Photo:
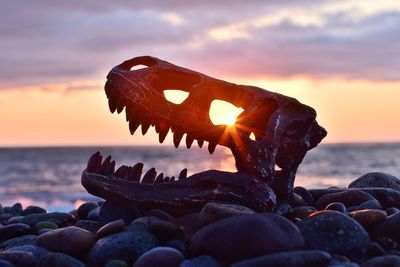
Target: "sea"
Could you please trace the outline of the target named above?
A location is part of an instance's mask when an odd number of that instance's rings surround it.
[[[162,172],[169,176],[177,176],[183,168],[188,168],[188,175],[207,170],[214,169],[228,171],[236,171],[234,160],[229,149],[218,147],[212,156],[205,147],[188,149],[162,146],[138,146],[100,147],[92,146],[90,147],[50,147],[0,148],[0,203],[4,206],[8,206],[18,202],[24,206],[37,205],[45,208],[49,211],[69,211],[77,207],[85,201],[96,201],[101,200],[87,193],[81,184],[81,173],[86,167],[88,158],[98,150],[105,156],[111,154],[117,165],[133,165],[138,162],[144,162],[144,171],[154,167],[158,173]],[[351,181],[368,172],[384,172],[400,177],[400,143],[365,143],[347,144],[322,144],[308,152],[298,170],[295,185],[310,188],[326,188],[331,186],[346,187]]]

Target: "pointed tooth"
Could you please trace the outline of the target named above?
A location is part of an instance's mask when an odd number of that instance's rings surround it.
[[[143,122],[141,126],[142,135],[145,135],[147,132],[150,126],[151,125],[147,122]]]
[[[115,89],[111,89],[109,93],[109,106],[111,113],[114,113],[116,110],[118,106],[118,102],[120,97],[120,93],[119,90]]]
[[[131,135],[133,135],[139,126],[140,124],[140,122],[135,120],[136,119],[131,118],[131,120],[129,122],[129,128]]]
[[[164,182],[169,182],[170,178],[171,177],[168,176],[164,177],[163,182],[166,183]]]
[[[123,96],[121,96],[118,101],[116,107],[117,105],[117,113],[120,114],[123,110],[125,106],[125,100]]]
[[[110,97],[108,101],[110,112],[113,113],[116,111],[117,107],[117,106],[114,101],[113,101]]]
[[[198,139],[197,142],[199,147],[202,148],[203,144],[204,144],[204,140],[202,140]]]
[[[175,180],[175,176],[172,176],[169,180],[169,182],[174,182]]]
[[[191,147],[194,140],[194,137],[190,136],[192,135],[187,134],[186,139],[186,147],[189,149]]]
[[[156,168],[151,168],[151,169],[147,171],[145,175],[143,177],[141,183],[144,184],[149,184],[153,183],[155,178],[156,178],[157,173],[155,169]]]
[[[101,165],[98,171],[99,174],[105,174],[106,171],[111,161],[111,155],[109,155],[104,161]]]
[[[164,126],[166,127],[159,127],[159,142],[162,143],[163,143],[167,135],[169,130],[169,126]]]
[[[173,142],[175,147],[178,148],[180,142],[182,138],[184,133],[178,132],[180,131],[177,131],[173,132]]]
[[[128,166],[124,165],[120,166],[115,172],[115,177],[122,178],[120,179],[125,179],[127,175],[128,171]]]
[[[210,154],[213,154],[217,145],[217,143],[209,142],[208,146],[208,150]]]
[[[95,153],[89,158],[87,166],[87,171],[92,172],[96,172],[100,168],[102,160],[102,157],[99,151],[98,151]]]
[[[106,176],[110,176],[114,174],[115,168],[115,162],[113,159],[108,166],[106,168],[104,172],[104,173]]]
[[[125,109],[126,117],[126,121],[129,121],[131,117],[132,119],[134,116],[134,108],[132,106],[128,105],[127,105]]]
[[[136,164],[135,164],[132,168],[128,173],[129,180],[136,181],[140,181],[140,179],[142,172],[144,164],[140,162]]]
[[[155,183],[162,183],[163,181],[163,175],[164,177],[163,173],[160,173],[156,178],[154,182]]]
[[[179,180],[181,180],[186,178],[187,176],[187,170],[185,167],[184,170],[183,168],[179,174],[178,179]]]

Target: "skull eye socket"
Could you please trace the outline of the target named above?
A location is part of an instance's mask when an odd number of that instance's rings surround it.
[[[235,124],[238,115],[243,112],[244,109],[240,108],[239,108],[228,102],[220,100],[213,100],[210,107],[209,114],[211,121],[214,125],[219,125],[224,124],[228,126],[231,126]]]
[[[130,68],[131,71],[135,71],[143,69],[148,68],[148,66],[141,64],[137,64],[139,65],[135,65]]]
[[[189,94],[190,93],[181,90],[169,89],[163,91],[164,97],[170,102],[176,104],[180,104],[188,98]]]

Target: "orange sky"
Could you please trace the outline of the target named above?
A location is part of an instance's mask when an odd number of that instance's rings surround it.
[[[0,132],[0,146],[49,145],[118,145],[131,144],[135,145],[152,144],[157,144],[158,138],[151,129],[146,136],[142,137],[139,131],[131,137],[123,114],[111,114],[108,109],[106,97],[103,91],[101,81],[97,82],[91,81],[92,86],[99,86],[96,90],[65,91],[62,85],[49,85],[49,90],[30,88],[0,91],[0,124],[2,128]],[[374,82],[362,81],[293,79],[289,80],[251,80],[225,77],[236,82],[255,85],[298,98],[302,102],[315,108],[318,113],[317,121],[328,130],[328,135],[323,142],[381,142],[400,141],[400,121],[398,101],[400,97],[399,82]],[[167,143],[172,143],[172,134],[166,138]]]

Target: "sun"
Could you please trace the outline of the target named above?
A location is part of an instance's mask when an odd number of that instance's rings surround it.
[[[237,117],[243,110],[242,108],[238,108],[235,106],[227,102],[219,100],[214,100],[211,104],[209,115],[211,120],[214,125],[219,125],[224,124],[228,126],[233,126],[236,122]]]

